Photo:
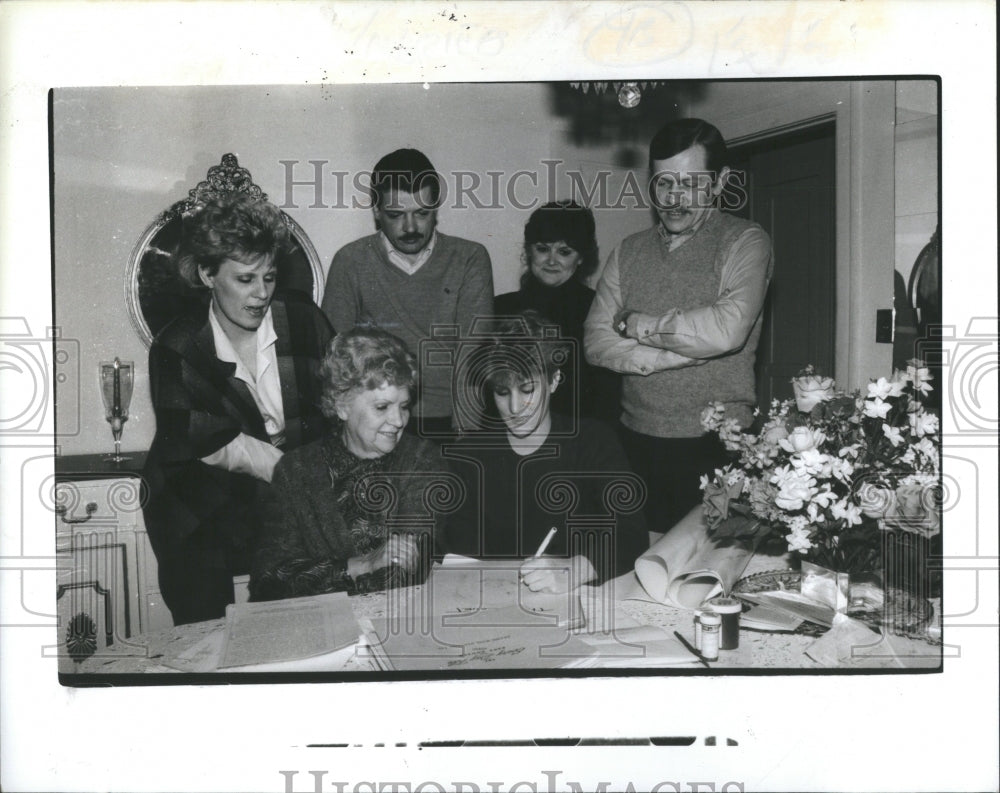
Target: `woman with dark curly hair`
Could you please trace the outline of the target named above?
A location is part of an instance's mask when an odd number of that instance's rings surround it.
[[[176,624],[221,617],[234,598],[233,577],[249,571],[249,551],[258,494],[284,452],[320,436],[325,430],[316,378],[323,351],[333,334],[325,315],[307,298],[275,297],[277,263],[290,235],[280,210],[268,202],[237,192],[206,200],[185,217],[175,265],[189,283],[205,290],[210,298],[205,313],[179,315],[158,333],[150,349],[150,383],[157,428],[144,472],[149,491],[144,520],[157,558],[160,590]]]
[[[598,252],[593,215],[590,210],[570,201],[559,201],[546,204],[533,212],[525,227],[521,259],[526,266],[519,291],[498,296],[495,300],[495,313],[504,317],[527,310],[536,311],[559,327],[562,336],[573,341],[569,360],[564,367],[564,385],[553,397],[553,408],[560,414],[570,417],[582,415],[614,423],[618,418],[620,378],[616,373],[588,365],[583,356],[583,326],[595,294],[585,283],[585,279],[595,272],[598,264]],[[578,391],[573,387],[578,377],[580,387]]]
[[[352,594],[423,582],[429,569],[436,529],[431,528],[448,506],[447,494],[459,495],[441,463],[438,445],[405,433],[417,380],[416,362],[400,339],[380,329],[356,328],[335,338],[322,364],[322,410],[332,421],[331,433],[284,456],[275,468],[273,480],[263,501],[260,534],[257,539],[250,584],[251,600],[267,600],[343,591]]]

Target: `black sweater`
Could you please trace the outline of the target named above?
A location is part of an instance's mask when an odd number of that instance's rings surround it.
[[[525,558],[533,555],[552,525],[558,529],[545,555],[567,557],[579,554],[588,556],[601,581],[631,570],[637,557],[648,548],[648,536],[641,508],[638,480],[630,471],[616,436],[605,424],[584,418],[577,433],[569,435],[572,425],[567,418],[554,414],[552,431],[546,443],[530,455],[521,456],[514,452],[504,435],[468,436],[443,450],[465,487],[464,503],[448,522],[444,550],[480,558]]]

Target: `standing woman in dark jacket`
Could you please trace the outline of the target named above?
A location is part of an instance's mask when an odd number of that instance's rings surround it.
[[[587,364],[583,355],[583,326],[595,294],[584,282],[598,267],[598,252],[593,215],[589,209],[567,200],[549,203],[534,211],[525,227],[522,260],[527,267],[522,277],[520,290],[495,298],[495,314],[509,317],[527,310],[535,311],[558,325],[562,336],[575,342],[568,363],[563,366],[564,386],[553,396],[552,409],[565,417],[586,416],[613,424],[618,419],[620,378],[616,373]],[[578,377],[580,387],[578,391],[573,387]]]
[[[282,300],[274,295],[279,255],[288,243],[289,233],[280,211],[269,202],[234,193],[206,201],[185,218],[176,263],[187,282],[207,289],[211,299],[203,316],[181,315],[158,332],[150,351],[151,392],[157,429],[144,472],[150,493],[143,515],[157,559],[160,590],[176,624],[219,618],[234,599],[233,576],[249,572],[250,540],[254,532],[257,497],[284,451],[321,436],[326,424],[319,408],[318,367],[333,332],[321,311],[308,298]]]

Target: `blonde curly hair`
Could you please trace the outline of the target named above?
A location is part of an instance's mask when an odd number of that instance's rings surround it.
[[[280,210],[268,201],[254,198],[244,193],[230,193],[208,199],[183,217],[180,244],[177,253],[177,269],[182,278],[191,286],[204,287],[198,271],[203,270],[212,277],[217,273],[222,262],[228,259],[249,262],[267,257],[276,262],[288,248],[290,237],[287,225]]]
[[[411,399],[415,399],[418,376],[416,361],[401,339],[379,328],[356,327],[352,330],[338,335],[331,341],[320,368],[322,395],[320,401],[321,412],[329,419],[337,419],[337,406],[344,406],[358,391],[376,389],[386,384],[411,389]]]

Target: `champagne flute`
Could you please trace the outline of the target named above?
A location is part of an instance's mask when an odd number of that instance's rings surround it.
[[[132,361],[122,361],[116,357],[113,362],[102,361],[99,365],[101,390],[106,419],[111,426],[116,449],[112,455],[107,455],[113,462],[118,463],[132,458],[121,455],[120,445],[124,424],[128,417],[128,411],[132,395],[134,366]]]

